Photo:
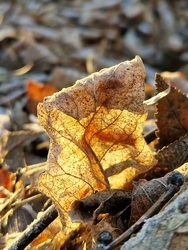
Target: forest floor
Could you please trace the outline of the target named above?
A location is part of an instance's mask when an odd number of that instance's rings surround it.
[[[188,159],[186,151],[188,126],[187,117],[188,69],[188,28],[187,1],[183,0],[179,1],[147,1],[125,1],[117,0],[101,1],[97,0],[89,1],[80,0],[68,1],[52,1],[48,0],[36,1],[13,0],[11,1],[1,1],[0,6],[0,165],[0,212],[1,220],[0,249],[8,248],[12,245],[12,240],[21,235],[31,222],[36,219],[39,213],[51,205],[51,201],[38,191],[38,180],[41,173],[46,170],[46,162],[50,143],[48,135],[39,122],[37,114],[37,106],[45,97],[68,87],[73,86],[76,81],[102,69],[111,67],[127,60],[132,60],[137,55],[141,57],[146,71],[145,86],[145,98],[149,99],[157,93],[162,91],[167,81],[172,86],[169,100],[165,99],[163,103],[157,103],[157,113],[155,104],[148,107],[148,117],[143,127],[144,134],[158,128],[158,145],[154,137],[150,142],[145,138],[151,148],[157,152],[156,157],[160,164],[156,165],[152,171],[148,173],[148,181],[158,177],[163,178],[168,173],[186,163]],[[45,233],[35,240],[27,249],[60,249],[61,245],[65,244],[62,249],[86,249],[86,245],[82,245],[79,240],[82,234],[82,242],[86,233],[93,229],[79,226],[79,233],[73,230],[70,238],[63,237],[60,232],[61,222],[56,220],[56,224],[49,226]],[[168,160],[164,165],[164,157],[175,157],[171,167]],[[163,129],[166,123],[169,131],[171,125],[176,131],[170,134]],[[185,167],[180,172],[187,178]],[[176,113],[176,123],[170,115]],[[160,174],[156,174],[159,167],[163,167],[163,171],[159,170]],[[132,223],[140,218],[131,218]],[[176,153],[172,154],[172,147]],[[166,145],[167,152],[163,150]],[[165,110],[164,105],[169,105]],[[161,74],[155,76],[156,72]],[[174,109],[169,107],[174,105]],[[184,232],[188,232],[187,227]],[[154,185],[155,189],[159,187]]]

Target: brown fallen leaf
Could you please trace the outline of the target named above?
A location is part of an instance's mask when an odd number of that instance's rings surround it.
[[[180,195],[175,195],[172,202],[168,203],[164,210],[159,213],[146,221],[145,224],[140,231],[136,235],[136,236],[131,238],[122,245],[121,250],[137,250],[154,249],[159,250],[163,249],[170,250],[183,249],[187,249],[188,220],[188,191],[186,185],[180,190]]]
[[[142,135],[143,126],[147,116],[147,106],[143,103],[145,94],[144,89],[145,72],[144,66],[138,55],[133,61],[126,61],[115,66],[101,71],[76,82],[74,86],[63,90],[51,96],[44,99],[44,102],[38,105],[38,115],[40,123],[47,131],[51,139],[50,148],[47,161],[48,167],[48,171],[41,175],[38,189],[53,199],[59,210],[64,229],[66,232],[67,212],[71,203],[95,192],[110,188],[124,188],[139,173],[148,170],[152,165],[154,161],[153,153],[146,143]],[[111,166],[129,160],[130,164],[121,171],[112,175],[108,172],[108,178],[105,173]]]
[[[188,86],[187,82],[186,75],[185,75],[181,72],[180,71],[172,72],[166,71],[161,73],[162,77],[166,78],[171,80],[172,85],[178,89],[183,93],[187,94],[188,92]]]
[[[176,88],[172,86],[169,94],[165,97],[161,99],[157,102],[157,112],[155,116],[157,120],[157,126],[158,128],[157,135],[159,139],[158,144],[155,146],[159,149],[173,142],[178,139],[182,136],[188,133],[188,100],[187,96],[182,93]],[[164,91],[171,83],[170,79],[162,77],[160,74],[156,74],[155,81],[156,81],[157,91],[158,92]]]
[[[71,204],[70,209],[68,213],[70,218],[72,221],[81,222],[85,224],[92,225],[99,215],[107,213],[112,214],[116,214],[120,211],[124,210],[126,207],[130,205],[131,195],[132,191],[122,190],[103,190],[105,191],[98,192],[89,196],[85,197],[85,198],[80,200],[76,200]]]
[[[136,184],[132,195],[131,210],[131,214],[129,224],[130,226],[134,224],[140,217],[148,211],[148,210],[158,199],[166,190],[167,186],[167,179],[170,174],[170,170],[166,175],[160,178],[149,180],[151,181],[142,180]],[[184,178],[186,182],[188,179],[188,163],[186,163],[173,170],[178,172],[182,174]]]
[[[18,167],[23,167],[24,165],[24,147],[29,144],[33,141],[37,139],[43,132],[23,131],[16,131],[12,132],[6,131],[0,138],[0,162],[9,166],[11,170],[11,171],[15,172],[16,171]]]
[[[53,52],[49,47],[43,44],[37,43],[34,38],[32,32],[30,32],[25,30],[22,34],[24,39],[20,39],[20,37],[12,44],[5,49],[4,56],[6,63],[12,70],[20,68],[28,64],[33,64],[33,70],[38,69],[36,70],[41,71],[50,70],[54,65],[58,65],[61,61]]]
[[[137,178],[144,178],[148,180],[150,180],[153,178],[161,177],[165,175],[167,173],[179,167],[183,164],[187,162],[188,162],[188,153],[187,149],[188,145],[188,134],[186,134],[186,135],[179,138],[179,139],[158,151],[156,154],[155,159],[156,157],[157,163],[146,173],[142,174]]]
[[[161,195],[165,192],[167,183],[167,176],[158,179],[154,179],[148,182],[143,180],[137,183],[133,191],[131,206],[131,214],[129,224],[129,226],[133,225],[143,214],[147,212],[147,211],[157,200]]]
[[[16,233],[24,231],[27,226],[36,218],[36,212],[33,210],[31,205],[26,203],[22,206],[12,209],[11,213],[7,214],[3,219],[1,222],[2,224],[1,231],[4,235]],[[3,222],[5,223],[2,223]]]
[[[37,107],[38,103],[43,101],[44,97],[51,95],[56,92],[57,92],[57,89],[54,87],[49,85],[45,85],[34,81],[32,80],[28,80],[27,83],[26,93],[27,97],[27,102],[26,106],[28,111],[36,115],[37,113]]]

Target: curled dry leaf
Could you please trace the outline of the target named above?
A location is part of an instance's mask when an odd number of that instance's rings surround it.
[[[86,224],[90,224],[92,225],[95,220],[96,220],[98,215],[107,213],[114,214],[125,209],[126,207],[130,205],[131,195],[132,191],[122,190],[103,190],[105,191],[98,192],[89,196],[85,197],[85,198],[80,200],[76,200],[72,203],[70,207],[70,211],[68,213],[72,221],[81,222]]]
[[[149,148],[142,136],[143,125],[147,116],[146,104],[143,104],[145,94],[144,89],[145,71],[141,59],[137,56],[133,61],[126,61],[77,81],[75,85],[59,92],[45,99],[38,107],[38,115],[40,123],[47,131],[51,139],[50,148],[47,162],[49,170],[41,175],[39,185],[40,190],[53,199],[58,208],[61,215],[62,223],[65,227],[66,223],[64,217],[67,216],[67,211],[74,200],[80,199],[97,191],[112,188],[124,188],[132,179],[134,175],[147,170],[152,166],[154,159],[153,153]],[[118,164],[130,160],[130,165],[125,168],[117,174],[113,171],[113,175],[108,173],[109,178],[104,174],[110,166]]]

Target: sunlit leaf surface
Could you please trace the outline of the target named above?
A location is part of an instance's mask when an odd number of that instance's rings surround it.
[[[45,99],[38,107],[38,116],[41,124],[47,131],[51,139],[50,148],[48,158],[48,171],[41,175],[39,189],[52,199],[57,205],[61,213],[66,217],[66,212],[69,208],[71,202],[84,197],[97,191],[112,188],[122,188],[131,182],[132,178],[139,173],[148,170],[153,162],[153,155],[142,136],[142,130],[147,114],[146,105],[143,104],[144,98],[144,88],[145,72],[143,64],[140,58],[136,57],[133,61],[126,61],[108,69],[104,69],[81,80],[77,81],[74,86],[65,89]],[[66,219],[62,219],[63,225]]]

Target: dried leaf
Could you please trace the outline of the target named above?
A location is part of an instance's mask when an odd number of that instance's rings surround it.
[[[87,225],[81,224],[78,228],[77,230],[76,230],[65,238],[63,243],[63,245],[61,241],[61,249],[70,249],[81,250],[92,249],[91,228],[92,227]],[[87,244],[87,248],[85,247]],[[74,238],[73,236],[74,234]],[[62,230],[61,231],[62,233]]]
[[[180,172],[184,177],[185,178],[185,182],[187,182],[188,180],[188,162],[185,163],[181,166],[176,169],[176,171]]]
[[[19,131],[11,132],[7,131],[4,135],[0,137],[0,159],[1,163],[7,164],[11,169],[14,173],[16,171],[18,167],[20,167],[24,166],[23,162],[24,156],[24,146],[29,145],[32,141],[36,140],[41,133],[42,132],[23,131]]]
[[[157,148],[162,148],[163,146],[167,146],[168,144],[173,142],[178,139],[182,136],[188,133],[188,100],[187,96],[183,94],[174,87],[172,86],[169,94],[168,95],[157,102],[157,114],[156,114],[158,130],[157,134],[159,138],[159,141],[157,145]],[[159,92],[163,91],[168,88],[169,85],[171,85],[170,79],[166,78],[163,78],[160,74],[156,74],[156,76],[155,81],[156,79],[157,92]]]
[[[173,143],[172,143],[165,147],[164,147],[156,153],[157,164],[154,165],[142,178],[149,180],[153,178],[164,176],[165,173],[172,171],[188,161],[188,150],[187,152],[188,144],[188,134],[184,135],[186,136],[179,137],[181,138]]]
[[[33,80],[29,80],[27,83],[27,87],[26,91],[27,97],[27,104],[26,104],[28,111],[34,114],[38,113],[37,112],[37,107],[38,103],[43,101],[44,97],[51,95],[57,91],[57,89],[56,88],[49,85],[45,85],[34,81]]]
[[[180,194],[175,197],[174,201],[170,203],[166,206],[164,210],[155,216],[147,220],[145,224],[139,233],[134,237],[133,237],[126,242],[124,244],[121,248],[121,250],[135,250],[140,249],[138,250],[153,249],[157,250],[166,249],[170,250],[177,249],[187,249],[188,220],[188,191],[185,187]]]
[[[44,205],[47,200],[46,196],[39,194],[41,195],[31,195],[34,193],[33,190],[27,190],[27,194],[23,189],[20,188],[9,196],[5,201],[0,207],[1,217],[0,224],[1,222],[1,232],[5,235],[24,231],[29,224],[37,217],[37,213],[43,208],[44,208]],[[31,197],[27,197],[28,193]],[[26,182],[29,182],[28,178]],[[17,186],[17,181],[16,184]]]
[[[185,75],[181,72],[178,71],[174,72],[173,72],[166,71],[161,73],[162,77],[166,78],[171,80],[172,85],[178,89],[183,93],[187,94],[188,92],[188,86],[187,82],[186,75]]]
[[[4,236],[0,233],[0,249],[5,249],[6,245],[6,241]]]
[[[166,190],[167,184],[167,179],[170,173],[168,173],[163,177],[155,179],[153,179],[149,181],[144,181],[144,180],[140,182],[136,185],[132,195],[131,210],[131,215],[129,224],[130,226],[136,222],[141,216],[147,212],[147,211],[158,199]],[[186,182],[188,179],[188,163],[186,163],[181,166],[173,170],[180,172],[184,177]]]
[[[103,190],[105,191],[98,192],[80,200],[75,200],[71,205],[70,209],[68,213],[71,220],[74,221],[92,225],[96,219],[97,219],[98,215],[107,213],[114,214],[125,209],[130,203],[131,195],[131,191],[123,190]]]
[[[157,200],[165,191],[166,189],[167,180],[167,176],[158,179],[154,179],[148,182],[146,181],[142,181],[135,185],[135,189],[133,191],[131,206],[131,215],[129,223],[129,226],[133,225],[143,214],[147,212],[147,211]]]
[[[6,234],[10,234],[24,231],[29,224],[36,218],[36,212],[32,209],[31,205],[26,203],[22,206],[16,208],[11,211],[11,213],[7,213],[4,217],[3,219],[4,223],[2,223],[1,231],[4,235]]]
[[[6,64],[10,66],[12,68],[20,68],[28,64],[33,64],[33,69],[37,69],[38,71],[42,71],[49,70],[55,65],[60,63],[60,60],[50,48],[44,44],[37,43],[34,39],[32,32],[28,31],[25,30],[24,35],[24,39],[19,39],[5,50],[5,54],[4,57],[6,61]]]
[[[51,139],[50,149],[48,157],[48,171],[41,175],[39,186],[40,190],[53,199],[62,215],[62,222],[65,227],[65,223],[64,217],[72,201],[80,199],[97,191],[103,190],[110,187],[117,188],[123,187],[130,182],[135,174],[145,171],[152,166],[154,159],[153,154],[146,143],[142,136],[143,127],[147,114],[146,105],[143,104],[144,98],[144,86],[145,72],[143,64],[140,58],[136,57],[134,60],[121,63],[113,67],[101,71],[76,82],[74,86],[63,90],[45,99],[43,103],[38,105],[38,115],[40,123],[47,131]],[[128,160],[134,164],[129,166],[116,176],[112,176],[106,177],[105,172],[111,166],[125,161]],[[136,165],[138,172],[131,173]],[[126,175],[131,177],[126,179]]]

